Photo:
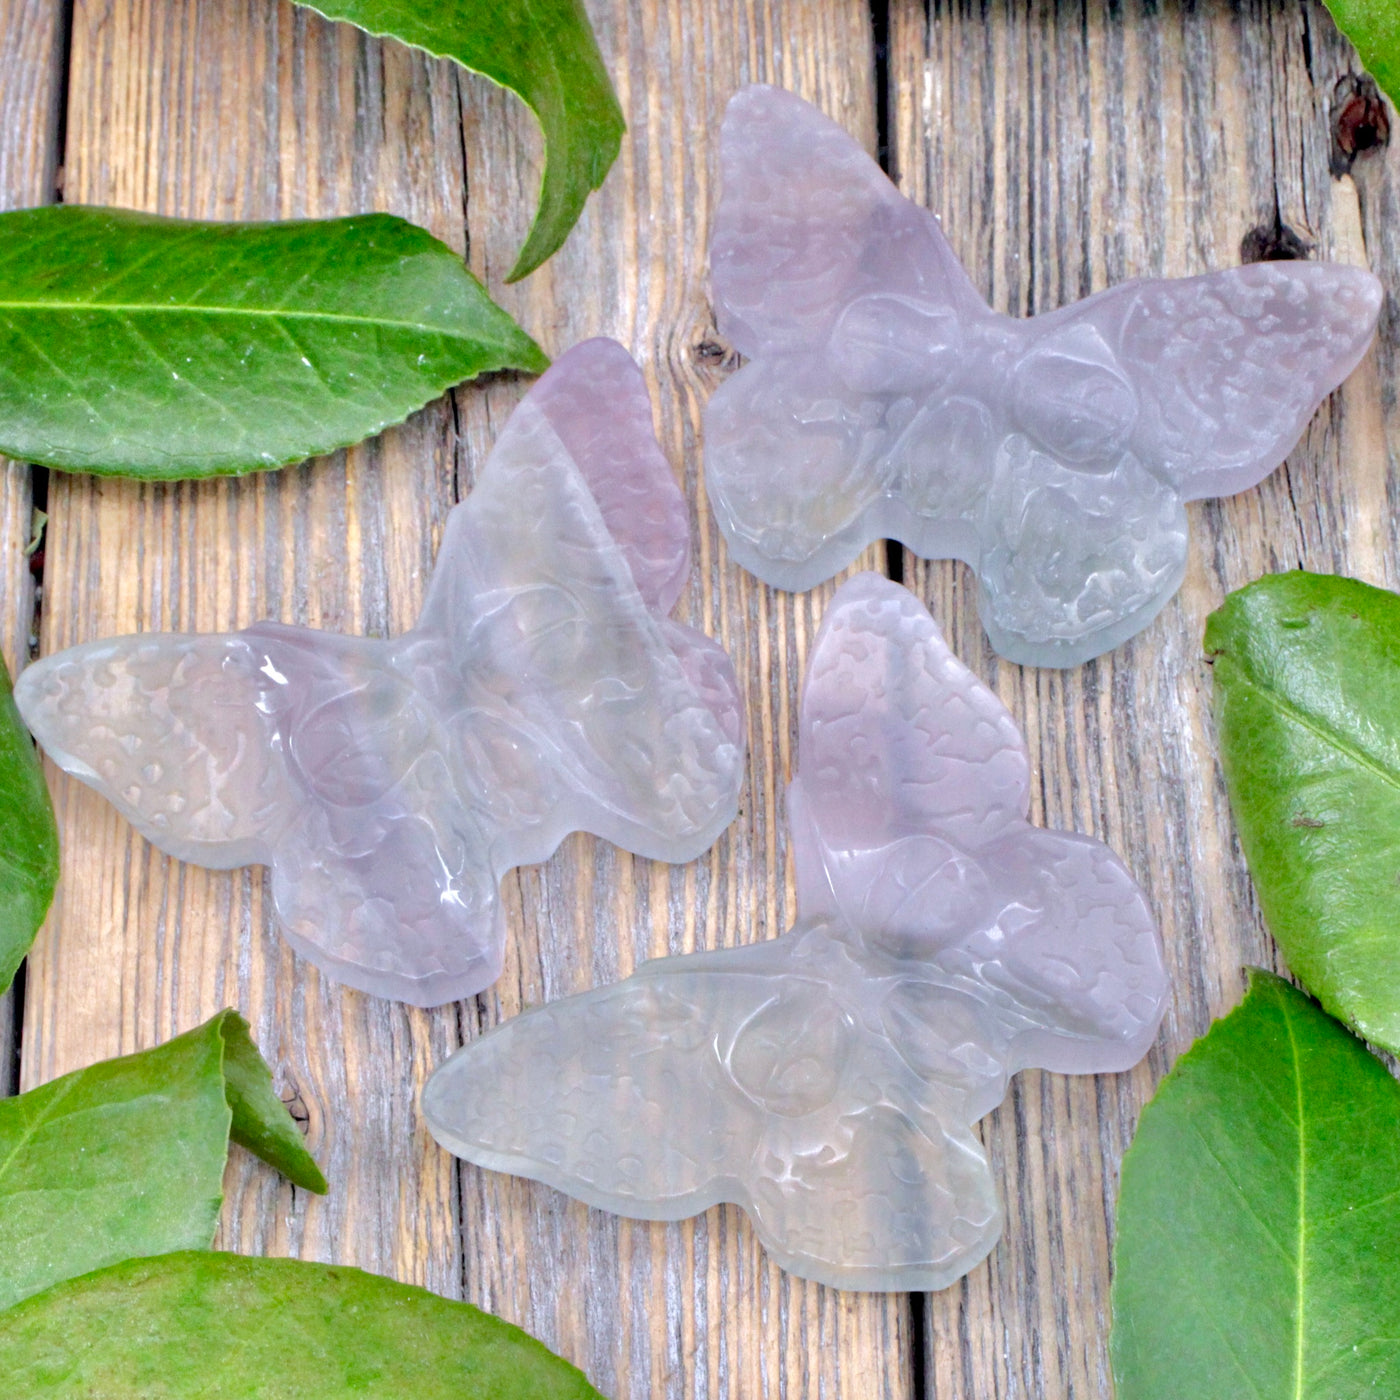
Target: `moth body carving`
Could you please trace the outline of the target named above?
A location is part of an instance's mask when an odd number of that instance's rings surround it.
[[[1111,649],[1145,627],[1180,586],[1187,557],[1186,501],[1236,493],[1259,482],[1285,459],[1324,397],[1352,372],[1372,340],[1382,302],[1381,283],[1362,268],[1299,262],[1257,264],[1189,278],[1131,281],[1050,313],[1022,319],[993,312],[973,286],[931,213],[904,198],[849,134],[793,94],[756,85],[731,99],[721,135],[722,191],[711,240],[711,284],[719,329],[750,362],[720,386],[705,414],[706,484],[734,559],[774,586],[802,591],[838,573],[875,539],[897,538],[922,557],[963,559],[978,573],[980,617],[997,652],[1020,663],[1070,667]]]
[[[1168,994],[1157,931],[1142,892],[1106,845],[1084,836],[1036,829],[1028,824],[1029,757],[1001,702],[950,654],[927,611],[901,586],[865,573],[840,588],[815,640],[802,703],[797,770],[786,799],[799,898],[796,926],[768,942],[647,962],[625,981],[524,1012],[456,1053],[427,1081],[421,1102],[432,1133],[450,1150],[483,1166],[537,1178],[596,1206],[641,1219],[680,1220],[724,1200],[744,1207],[769,1253],[786,1269],[840,1288],[913,1291],[946,1287],[987,1255],[1002,1222],[990,1166],[972,1126],[1004,1097],[1010,1075],[1029,1065],[1070,1073],[1124,1071],[1140,1059],[1155,1037]]]
[[[735,815],[744,757],[733,667],[716,643],[669,618],[689,572],[689,533],[685,503],[652,432],[649,396],[638,368],[616,342],[591,340],[568,353],[537,383],[508,422],[468,499],[451,512],[423,613],[413,631],[393,640],[346,637],[267,621],[229,635],[148,635],[93,642],[42,659],[23,672],[15,694],[24,718],[55,762],[98,789],[162,851],[214,868],[268,863],[277,920],[296,949],[340,980],[378,994],[429,1006],[475,994],[497,978],[503,958],[499,879],[511,866],[545,860],[569,831],[586,830],[655,860],[688,861],[710,846]]]

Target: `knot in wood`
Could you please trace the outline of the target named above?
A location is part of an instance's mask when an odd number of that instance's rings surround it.
[[[1390,137],[1390,117],[1386,103],[1373,79],[1366,75],[1347,74],[1340,79],[1334,89],[1332,103],[1332,174],[1339,176],[1349,173],[1357,159],[1386,147]]]
[[[1313,247],[1301,234],[1288,224],[1276,213],[1272,222],[1265,222],[1248,231],[1241,242],[1240,255],[1244,264],[1278,261],[1307,260]]]

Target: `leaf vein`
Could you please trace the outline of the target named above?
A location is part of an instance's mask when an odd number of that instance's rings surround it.
[[[1358,766],[1366,769],[1394,788],[1400,791],[1400,775],[1356,745],[1337,730],[1310,715],[1270,687],[1262,684],[1241,668],[1239,672],[1241,683],[1249,688],[1280,714],[1291,720],[1350,759]]]
[[[181,303],[173,304],[0,301],[0,312],[47,312],[98,313],[125,317],[135,315],[179,315],[262,319],[275,321],[282,319],[336,323],[413,331],[471,341],[479,339],[480,334],[445,326],[392,318],[323,311]]]

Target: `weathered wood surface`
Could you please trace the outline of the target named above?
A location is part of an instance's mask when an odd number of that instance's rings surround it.
[[[269,925],[262,871],[216,874],[163,859],[85,787],[54,776],[64,846],[57,908],[30,961],[21,1065],[26,1086],[96,1058],[153,1044],[232,1003],[246,1014],[289,1096],[298,1096],[309,1118],[310,1141],[337,1190],[312,1202],[235,1153],[221,1243],[237,1248],[347,1259],[449,1292],[460,1287],[452,1169],[417,1130],[412,1087],[450,1044],[451,1019],[347,994],[299,966]],[[462,248],[457,94],[449,73],[402,49],[382,55],[359,35],[266,0],[79,4],[72,11],[64,191],[67,199],[224,218],[330,213],[390,206]],[[452,488],[452,405],[443,401],[373,444],[286,472],[239,481],[161,486],[53,474],[42,649],[110,634],[152,629],[227,630],[266,616],[355,632],[400,632],[413,620]]]
[[[747,698],[750,764],[739,820],[706,857],[689,867],[656,866],[579,836],[546,866],[520,872],[509,889],[511,940],[504,977],[483,1000],[480,1025],[489,1025],[527,1005],[617,980],[646,957],[773,936],[795,915],[782,818],[801,668],[830,587],[802,597],[775,594],[727,563],[698,479],[700,410],[720,378],[704,286],[706,229],[717,192],[711,142],[727,98],[743,81],[780,81],[822,105],[875,147],[876,121],[872,36],[866,7],[823,0],[688,0],[683,4],[608,0],[589,6],[630,127],[619,165],[560,255],[501,299],[553,352],[595,333],[618,337],[641,362],[655,397],[661,444],[684,475],[695,545],[691,587],[680,607],[729,649]],[[804,1395],[895,1398],[914,1395],[907,1299],[834,1293],[782,1274],[762,1253],[742,1212],[724,1206],[682,1226],[620,1221],[535,1184],[462,1166],[461,1220],[468,1295],[516,1320],[578,1360],[603,1392],[619,1397]],[[536,166],[505,133],[532,135],[505,95],[473,83],[474,102],[465,108],[469,190],[530,192]],[[520,198],[503,208],[489,197],[467,203],[474,266],[495,290],[511,264],[531,211]],[[460,397],[466,461],[479,464],[523,383]]]
[[[1244,236],[1281,219],[1326,257],[1371,265],[1392,291],[1378,348],[1320,413],[1286,466],[1251,493],[1189,507],[1192,541],[1186,586],[1153,625],[1117,652],[1073,672],[1035,671],[997,662],[984,641],[968,573],[959,565],[905,560],[906,579],[946,622],[955,651],[995,686],[1026,732],[1036,768],[1032,820],[1096,834],[1123,853],[1160,916],[1174,996],[1158,1046],[1134,1074],[1092,1079],[1025,1073],[981,1130],[1009,1208],[1006,1234],[987,1265],[925,1303],[925,1394],[934,1400],[1007,1400],[1011,1397],[1095,1400],[1110,1393],[1107,1349],[1109,1261],[1118,1166],[1142,1105],[1177,1054],[1241,996],[1245,964],[1279,966],[1254,902],[1215,758],[1209,676],[1200,645],[1205,618],[1227,592],[1270,570],[1304,566],[1397,586],[1395,499],[1400,430],[1394,391],[1400,248],[1395,222],[1400,150],[1362,158],[1344,179],[1329,174],[1333,88],[1357,62],[1318,2],[987,5],[896,3],[890,8],[890,166],[903,191],[934,209],[981,292],[1002,312],[1040,313],[1136,275],[1188,275],[1238,262]]]
[[[51,202],[54,192],[59,140],[59,105],[64,57],[60,8],[48,0],[0,0],[0,211]],[[31,537],[32,506],[30,468],[0,457],[0,653],[12,677],[28,658],[35,599],[26,547]],[[15,1092],[17,1031],[14,992],[0,994],[0,1094]]]
[[[908,1300],[832,1295],[786,1278],[764,1259],[739,1213],[717,1209],[693,1227],[625,1225],[541,1189],[460,1166],[430,1143],[416,1116],[415,1089],[462,1034],[538,1000],[620,975],[654,952],[746,940],[779,930],[793,916],[779,809],[803,650],[824,596],[777,598],[723,564],[694,482],[699,407],[714,382],[702,285],[703,235],[714,190],[694,136],[714,127],[730,90],[753,75],[797,85],[875,142],[869,17],[828,3],[756,6],[739,25],[720,3],[690,8],[683,25],[664,7],[599,8],[599,31],[632,126],[622,162],[564,253],[503,299],[553,352],[597,332],[618,335],[642,361],[658,394],[658,428],[696,503],[695,581],[687,606],[731,647],[751,701],[753,765],[743,820],[708,859],[686,869],[655,866],[578,837],[550,863],[510,881],[511,959],[500,985],[478,1005],[423,1014],[340,990],[295,961],[269,926],[261,873],[212,874],[160,858],[87,789],[54,776],[65,840],[62,900],[31,961],[23,1059],[26,1085],[98,1057],[153,1043],[234,1001],[309,1114],[311,1141],[335,1187],[327,1201],[305,1200],[241,1156],[231,1169],[223,1243],[353,1262],[473,1299],[531,1328],[615,1395],[761,1393],[779,1384],[831,1395],[912,1394]],[[269,0],[78,0],[73,12],[65,196],[205,216],[250,217],[387,208],[414,218],[460,248],[496,291],[523,235],[539,173],[539,141],[523,108],[484,82]],[[459,393],[371,446],[263,479],[163,487],[54,477],[44,650],[107,634],[149,628],[230,628],[266,615],[352,631],[401,632],[417,614],[443,516],[525,386],[508,379]]]
[[[855,4],[842,0],[589,0],[630,126],[619,163],[562,253],[517,288],[501,282],[526,231],[539,171],[539,138],[522,106],[484,81],[273,0],[74,0],[67,64],[64,196],[192,215],[239,218],[392,209],[448,240],[551,353],[591,334],[614,334],[638,356],[656,396],[658,433],[691,499],[696,561],[684,609],[730,648],[748,697],[750,770],[739,821],[708,856],[690,867],[656,866],[582,837],[507,882],[510,937],[506,974],[487,996],[428,1014],[343,991],[291,956],[270,925],[261,871],[214,874],[160,858],[88,790],[51,772],[64,840],[62,893],[30,962],[21,1065],[26,1087],[96,1058],[152,1044],[231,1003],[247,1013],[334,1186],[326,1200],[308,1199],[238,1152],[229,1168],[224,1246],[351,1262],[475,1301],[535,1331],[615,1397],[1106,1397],[1106,1308],[1116,1168],[1142,1102],[1178,1051],[1239,995],[1242,962],[1271,962],[1213,760],[1200,626],[1223,592],[1274,566],[1337,569],[1395,586],[1396,323],[1392,302],[1379,349],[1320,416],[1286,470],[1241,498],[1192,508],[1192,564],[1181,596],[1142,638],[1077,673],[1023,671],[990,656],[961,567],[901,561],[963,658],[993,683],[1024,725],[1038,769],[1034,819],[1099,834],[1126,855],[1161,914],[1176,995],[1159,1047],[1135,1074],[1096,1080],[1025,1074],[983,1130],[1009,1211],[1005,1241],[963,1284],[927,1299],[839,1294],[784,1276],[763,1257],[742,1214],[726,1206],[680,1226],[624,1223],[538,1186],[454,1163],[425,1136],[414,1100],[424,1075],[462,1039],[529,1004],[622,977],[645,956],[772,937],[794,913],[782,813],[804,654],[830,589],[795,598],[763,588],[728,563],[699,488],[700,408],[728,366],[704,301],[704,236],[715,196],[714,137],[724,100],[744,80],[774,80],[815,100],[875,149],[883,93],[891,169],[906,192],[934,207],[977,283],[1000,310],[1039,312],[1131,275],[1188,273],[1237,261],[1244,233],[1279,216],[1330,256],[1367,261],[1394,287],[1400,279],[1400,156],[1373,153],[1340,179],[1328,173],[1332,89],[1354,60],[1316,0],[1227,3]],[[264,478],[158,487],[53,477],[41,649],[134,629],[227,629],[267,616],[352,632],[398,633],[415,619],[443,521],[527,385],[508,376],[458,392],[372,444]],[[59,140],[48,87],[13,79],[52,52],[54,0],[0,0],[0,105],[25,100],[39,117],[0,128],[0,207],[45,199]],[[7,468],[0,625],[11,662],[31,622],[11,539],[28,517],[25,478]]]

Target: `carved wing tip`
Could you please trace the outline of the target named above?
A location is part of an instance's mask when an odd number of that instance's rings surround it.
[[[79,774],[105,792],[111,785],[83,758],[83,741],[99,729],[108,737],[114,718],[139,731],[148,717],[139,710],[140,692],[134,682],[132,662],[145,653],[169,652],[169,643],[191,640],[154,634],[108,638],[82,643],[31,661],[14,681],[13,699],[27,727],[52,760],[66,771]],[[105,713],[96,713],[92,702],[95,693],[106,701]],[[129,737],[128,748],[144,735],[134,732]],[[117,687],[122,681],[129,682],[118,694]],[[174,670],[169,655],[166,669]]]
[[[739,87],[730,98],[726,106],[721,128],[721,141],[731,140],[742,135],[748,125],[761,123],[779,123],[796,128],[832,128],[846,135],[842,128],[815,105],[789,90],[773,84],[755,83]]]
[[[595,337],[576,344],[557,359],[530,389],[522,403],[543,412],[572,451],[574,447],[569,430],[572,419],[606,405],[609,413],[633,416],[644,407],[650,439],[650,398],[642,371],[622,344],[608,337]]]
[[[64,723],[63,710],[69,687],[63,677],[64,668],[73,660],[73,649],[45,656],[30,662],[14,679],[12,698],[22,720],[39,747],[58,768],[87,782],[106,795],[108,789],[100,776],[82,756],[74,739],[81,735],[68,732],[75,727],[71,721]]]
[[[714,244],[724,245],[730,240],[756,233],[771,220],[770,234],[786,230],[796,209],[814,218],[823,205],[863,206],[873,197],[904,201],[867,150],[840,122],[797,94],[775,86],[756,84],[738,88],[726,106],[720,133],[721,199],[716,219]],[[839,209],[829,211],[839,219]]]
[[[913,592],[902,584],[871,570],[862,570],[841,583],[835,592],[822,623],[823,630],[829,623],[834,626],[847,621],[847,611],[864,607],[868,610],[889,605],[894,607],[902,620],[916,620],[922,628],[926,628],[939,643],[946,646],[942,632],[929,610]]]
[[[831,900],[848,915],[895,894],[880,887],[884,863],[872,853],[893,851],[907,838],[954,842],[969,850],[979,849],[1025,819],[1030,763],[1023,737],[999,697],[953,654],[924,603],[903,585],[867,572],[845,582],[835,593],[812,649],[802,694],[793,846],[804,915],[825,909]]]
[[[41,729],[46,729],[48,718],[43,700],[45,695],[54,683],[55,656],[45,656],[29,662],[15,678],[13,686],[13,699],[25,723],[33,735],[42,745]]]
[[[532,389],[531,396],[535,395],[540,387],[564,380],[585,381],[596,384],[630,379],[636,391],[645,393],[645,381],[640,368],[624,346],[611,337],[599,336],[579,342],[557,358]]]
[[[1321,321],[1331,335],[1344,344],[1367,345],[1374,334],[1385,299],[1384,285],[1369,269],[1345,263],[1297,260],[1249,264],[1225,275],[1242,277],[1247,280],[1290,289],[1300,320],[1305,317]]]
[[[629,352],[615,340],[599,337],[582,342],[561,356],[536,384],[522,404],[543,413],[586,482],[649,607],[665,615],[674,607],[688,577],[690,558],[689,516],[684,496],[654,433],[651,399],[644,374]]]

